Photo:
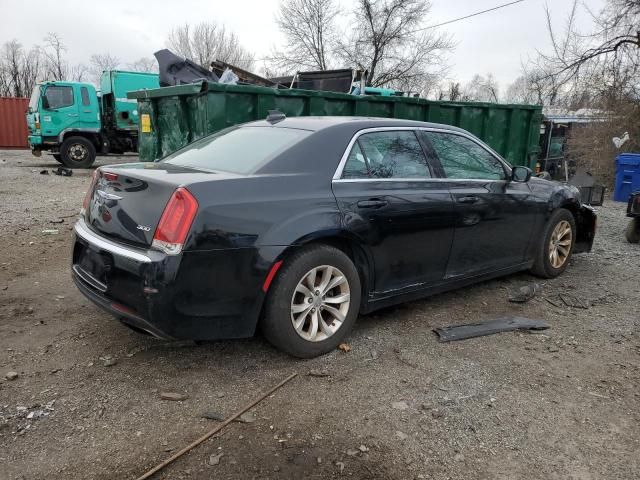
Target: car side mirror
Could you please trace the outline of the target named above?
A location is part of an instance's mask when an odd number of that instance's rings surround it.
[[[530,168],[523,166],[516,166],[512,168],[512,178],[511,176],[512,181],[517,182],[524,183],[529,181],[532,175],[532,171]]]

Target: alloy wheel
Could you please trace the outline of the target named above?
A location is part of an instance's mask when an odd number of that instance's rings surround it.
[[[557,224],[552,233],[549,245],[549,259],[552,267],[557,269],[562,267],[568,259],[571,250],[572,240],[572,229],[570,224],[567,220],[562,220]]]
[[[314,268],[307,272],[298,283],[293,294],[291,302],[291,320],[295,330],[299,336],[308,341],[319,342],[327,339],[337,332],[345,321],[350,305],[350,287],[346,276],[338,269],[329,265],[323,265]]]

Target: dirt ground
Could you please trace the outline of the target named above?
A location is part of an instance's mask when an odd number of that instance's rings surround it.
[[[454,479],[640,479],[640,247],[624,242],[625,204],[609,202],[599,209],[599,230],[592,254],[576,255],[564,276],[544,283],[536,297],[526,304],[508,303],[509,292],[538,279],[519,274],[361,317],[348,340],[352,348],[305,362],[277,352],[261,338],[201,344],[163,342],[133,332],[89,302],[73,286],[69,272],[71,230],[89,182],[90,171],[77,170],[68,178],[51,174],[58,165],[52,157],[33,158],[28,152],[0,151],[0,479],[134,479],[220,422],[202,415],[226,417],[295,371],[299,376],[254,408],[246,423],[234,423],[156,475],[157,479],[259,478]],[[541,333],[507,333],[452,343],[438,343],[432,328],[478,321],[504,315],[517,315],[547,320],[551,328]],[[565,306],[558,294],[585,299],[584,308]],[[163,391],[185,394],[184,401],[162,400]],[[99,164],[136,160],[132,156],[100,160]],[[11,370],[19,375],[11,381],[4,376]]]

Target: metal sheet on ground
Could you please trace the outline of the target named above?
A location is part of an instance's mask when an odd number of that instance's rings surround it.
[[[439,342],[447,342],[489,335],[508,331],[521,330],[544,330],[550,327],[544,320],[531,319],[520,317],[503,317],[486,322],[463,325],[438,328],[433,330],[439,337]]]

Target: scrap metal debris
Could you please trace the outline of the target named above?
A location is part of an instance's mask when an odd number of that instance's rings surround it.
[[[55,175],[69,177],[73,175],[73,170],[63,167],[59,167],[55,170],[51,170]]]
[[[532,299],[540,289],[542,287],[536,283],[532,283],[521,287],[516,291],[511,293],[508,299],[510,302],[517,303],[525,303]]]
[[[522,317],[503,317],[487,322],[439,328],[434,329],[434,333],[438,334],[440,342],[446,342],[484,336],[502,332],[518,330],[544,330],[549,328],[548,324],[542,320],[530,319]]]
[[[590,306],[589,302],[586,300],[577,296],[569,294],[559,294],[558,296],[566,306],[574,308],[588,309]]]
[[[587,309],[591,307],[592,302],[578,296],[570,294],[558,294],[546,298],[546,301],[552,305],[559,308],[568,307],[574,308]],[[598,299],[599,300],[605,299],[606,295]]]

